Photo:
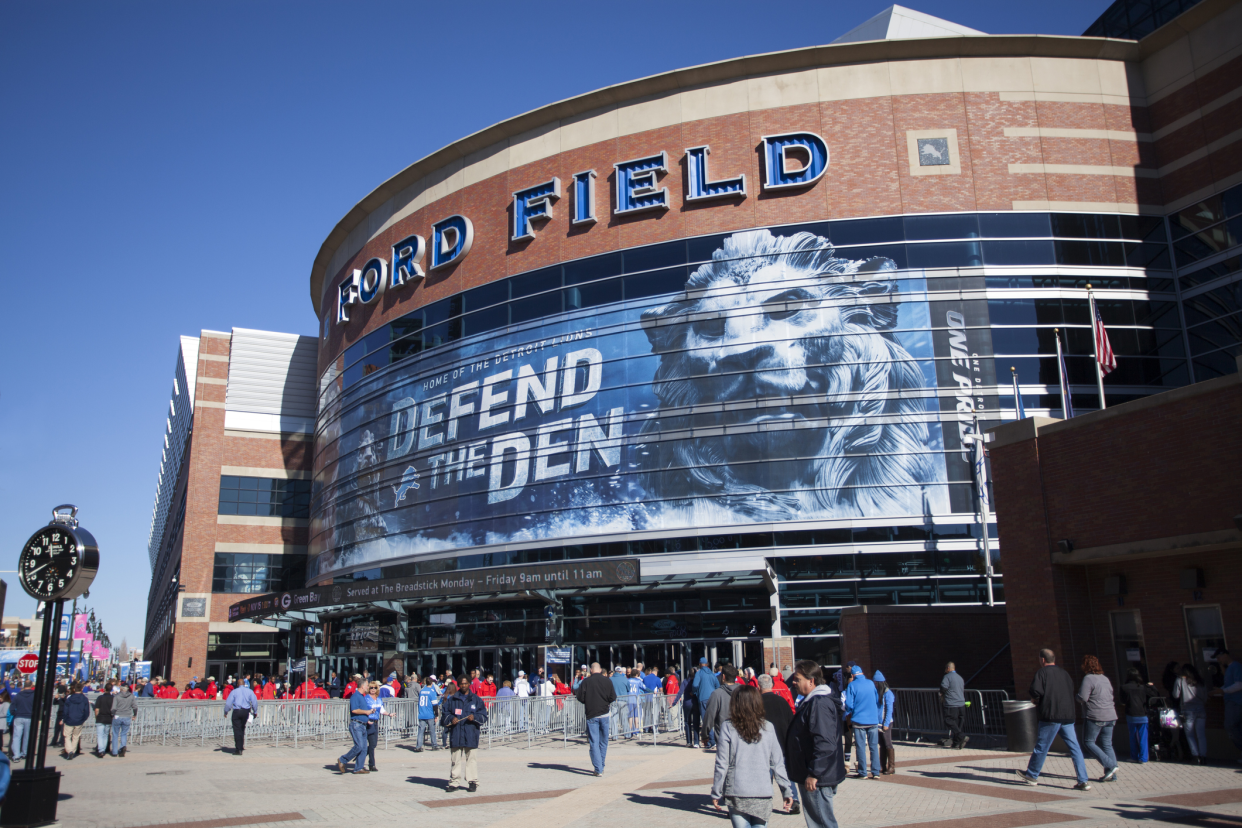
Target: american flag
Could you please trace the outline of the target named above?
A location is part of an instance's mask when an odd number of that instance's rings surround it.
[[[1095,348],[1098,362],[1102,375],[1106,375],[1117,367],[1116,357],[1111,346],[1097,305],[1095,309],[1094,330]]]

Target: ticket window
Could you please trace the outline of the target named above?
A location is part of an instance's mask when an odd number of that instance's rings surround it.
[[[1136,610],[1122,610],[1111,612],[1111,621],[1118,686],[1127,681],[1128,671],[1133,668],[1138,670],[1144,682],[1150,681],[1140,613]]]
[[[1227,647],[1219,605],[1196,605],[1183,607],[1190,652],[1190,660],[1195,666],[1209,688],[1222,686],[1224,673],[1216,662],[1214,655],[1217,648]]]

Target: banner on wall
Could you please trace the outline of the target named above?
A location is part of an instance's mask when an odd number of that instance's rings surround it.
[[[551,316],[543,324],[472,339],[396,366],[376,382],[361,382],[324,405],[322,488],[310,577],[365,564],[475,546],[652,531],[663,533],[791,522],[930,517],[972,510],[969,440],[977,413],[995,406],[978,389],[996,385],[985,301],[960,300],[962,284],[938,288],[924,271],[897,271],[891,259],[839,257],[827,239],[806,232],[757,230],[726,236],[708,264],[653,273],[668,289],[658,298],[598,305],[588,311]]]

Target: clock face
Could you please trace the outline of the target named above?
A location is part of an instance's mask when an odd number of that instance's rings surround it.
[[[36,533],[27,543],[22,552],[19,563],[19,576],[25,591],[33,597],[45,600],[55,599],[71,589],[80,571],[82,562],[77,538],[64,527],[48,526]]]

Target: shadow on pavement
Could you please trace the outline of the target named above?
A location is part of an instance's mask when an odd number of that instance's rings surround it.
[[[1097,810],[1108,812],[1121,819],[1139,821],[1158,821],[1164,823],[1189,826],[1202,826],[1202,828],[1242,828],[1242,817],[1232,815],[1208,813],[1180,809],[1162,805],[1148,805],[1127,804],[1111,806],[1099,806]]]
[[[594,776],[593,770],[570,766],[562,764],[536,763],[529,763],[528,768],[539,769],[556,770],[581,775]]]
[[[666,796],[654,796],[631,793],[625,795],[630,802],[637,804],[649,805],[681,811],[714,815],[724,815],[727,819],[727,811],[716,812],[712,807],[710,796],[706,794],[697,794],[669,791]]]
[[[408,776],[406,782],[414,784],[441,789],[445,787],[448,782],[447,778],[432,778],[413,776]]]

